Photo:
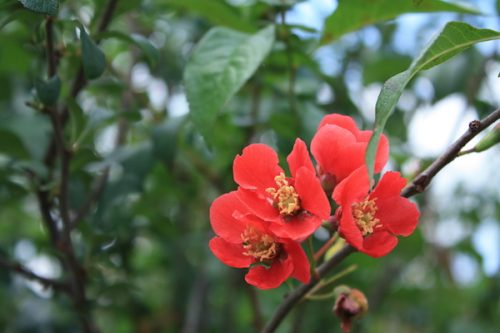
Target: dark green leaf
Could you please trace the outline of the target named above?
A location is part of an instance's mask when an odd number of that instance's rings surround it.
[[[392,19],[399,15],[406,13],[440,12],[444,11],[473,14],[480,14],[476,10],[439,0],[400,0],[396,1],[392,0],[340,0],[337,9],[326,19],[322,37],[320,43],[325,44],[332,42],[345,34],[375,23]]]
[[[407,70],[392,77],[385,83],[378,97],[376,105],[376,118],[374,132],[367,149],[366,157],[366,161],[370,175],[370,179],[373,179],[373,165],[375,156],[375,152],[382,132],[388,119],[392,113],[404,89],[408,83],[419,71],[431,68],[442,63],[473,45],[477,43],[491,40],[500,39],[500,32],[487,29],[477,29],[463,22],[450,22],[444,28],[420,55],[415,59]]]
[[[52,129],[48,117],[38,114],[28,115],[0,113],[0,129],[8,131],[15,135],[23,144],[25,148],[30,154],[32,158],[40,160],[44,157],[49,142]]]
[[[20,138],[13,133],[5,129],[0,128],[0,154],[5,154],[15,159],[29,159],[30,155]]]
[[[57,101],[60,93],[61,83],[60,78],[56,75],[46,81],[38,79],[35,82],[35,88],[37,92],[38,97],[42,103],[48,106],[54,105]]]
[[[57,0],[19,0],[25,8],[29,9],[33,11],[54,16],[56,16],[58,11],[59,1]]]
[[[252,35],[242,33],[219,27],[211,29],[202,39],[194,51],[184,73],[184,77],[189,105],[192,118],[199,131],[206,137],[212,124],[216,118],[217,114],[228,101],[254,73],[270,51],[274,41],[274,27],[270,26]]]
[[[102,75],[105,69],[106,65],[106,61],[105,56],[103,52],[97,45],[88,35],[83,27],[81,27],[80,32],[82,52],[82,60],[84,72],[87,79],[93,79],[97,78]]]

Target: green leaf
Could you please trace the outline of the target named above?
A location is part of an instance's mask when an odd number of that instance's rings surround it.
[[[479,152],[485,151],[486,150],[500,143],[500,124],[497,124],[494,128],[489,131],[477,144],[474,149],[474,151]]]
[[[39,79],[35,80],[35,88],[37,92],[38,97],[42,103],[48,106],[54,105],[57,101],[60,93],[61,85],[61,81],[57,75],[56,75],[46,81],[44,81]]]
[[[52,128],[49,121],[46,116],[39,114],[32,114],[0,113],[0,130],[7,131],[16,136],[19,140],[7,140],[5,144],[13,143],[19,141],[22,143],[25,149],[33,159],[42,160],[45,156],[46,150],[49,144]],[[20,155],[15,156],[19,158],[26,156]]]
[[[247,32],[253,32],[258,29],[251,23],[246,20],[230,6],[223,1],[211,0],[207,1],[193,0],[163,0],[164,2],[175,7],[188,10],[202,16],[215,25],[228,27],[237,30]]]
[[[152,137],[153,145],[153,156],[160,160],[168,166],[171,166],[174,160],[177,148],[177,141],[179,128],[181,127],[185,120],[185,117],[170,118],[165,124],[159,126],[154,129]]]
[[[19,0],[24,7],[33,11],[41,13],[50,15],[51,16],[56,16],[57,14],[58,9],[59,5],[59,1],[57,0]]]
[[[80,32],[82,53],[82,57],[83,67],[86,78],[90,80],[97,78],[102,75],[105,69],[106,65],[106,61],[105,56],[103,52],[97,45],[88,35],[84,28],[80,26]]]
[[[196,127],[206,138],[216,118],[217,114],[230,99],[254,73],[272,48],[275,33],[272,25],[252,35],[241,33],[230,29],[217,27],[212,29],[204,36],[195,49],[186,67],[184,77],[191,116]]]
[[[376,105],[376,116],[374,132],[367,149],[366,157],[366,161],[371,179],[373,179],[373,167],[376,149],[382,132],[388,119],[394,110],[397,103],[404,89],[409,82],[419,71],[429,69],[442,63],[473,45],[477,43],[498,39],[500,39],[500,32],[487,29],[478,29],[462,22],[449,22],[443,29],[429,44],[425,50],[415,59],[407,70],[394,76],[386,81],[378,97]]]
[[[347,33],[358,30],[363,27],[379,22],[392,19],[399,15],[406,13],[440,12],[443,11],[473,14],[479,14],[478,11],[460,5],[438,0],[340,0],[337,9],[326,19],[320,43],[322,45],[327,44],[337,39]]]
[[[130,35],[117,31],[108,31],[98,35],[99,39],[115,38],[126,42],[134,45],[140,49],[145,55],[150,66],[153,67],[158,63],[160,55],[159,51],[148,39],[143,36],[135,34]]]
[[[21,139],[10,131],[2,128],[0,128],[0,154],[4,154],[14,159],[24,160],[30,158],[29,151],[25,147]]]

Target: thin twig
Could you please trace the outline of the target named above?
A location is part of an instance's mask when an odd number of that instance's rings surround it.
[[[317,262],[323,255],[332,245],[338,238],[339,237],[338,233],[335,233],[332,237],[325,242],[322,246],[314,255],[314,260]]]
[[[494,111],[486,117],[479,121],[472,121],[469,125],[469,129],[458,139],[438,158],[425,170],[417,176],[413,182],[402,191],[401,195],[407,198],[424,191],[434,176],[444,168],[448,164],[456,158],[463,147],[479,133],[499,119],[500,119],[500,108]],[[270,333],[275,331],[279,325],[296,304],[300,302],[304,296],[320,282],[321,278],[340,263],[348,256],[356,250],[349,245],[345,245],[340,251],[327,261],[317,268],[318,275],[313,277],[310,283],[302,285],[289,294],[286,298],[280,305],[262,331],[262,333]]]
[[[66,292],[70,291],[68,283],[57,280],[40,276],[36,274],[24,266],[17,262],[9,261],[3,258],[0,258],[0,266],[6,269],[21,275],[30,280],[39,282],[46,288],[51,288],[58,291],[62,291]]]
[[[469,129],[458,139],[438,158],[425,170],[418,175],[409,186],[406,187],[402,192],[402,196],[409,197],[422,192],[426,189],[433,177],[458,156],[462,148],[473,138],[482,131],[500,118],[500,107],[480,121],[476,120],[469,123]]]
[[[318,267],[317,272],[317,277],[313,276],[311,282],[300,286],[289,294],[277,309],[270,321],[269,321],[261,332],[266,333],[274,332],[275,330],[286,316],[293,308],[327,273],[336,266],[349,255],[355,252],[354,248],[348,245],[346,245],[329,260]]]

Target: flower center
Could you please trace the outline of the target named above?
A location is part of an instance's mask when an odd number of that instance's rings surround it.
[[[271,236],[267,234],[263,234],[259,232],[252,227],[248,227],[241,235],[243,243],[243,247],[246,251],[243,255],[251,256],[260,262],[272,260],[278,256],[280,252],[281,248],[280,244],[275,242]]]
[[[373,233],[374,229],[379,222],[379,218],[375,218],[375,214],[378,208],[375,203],[375,199],[370,200],[366,199],[364,201],[357,203],[352,204],[353,212],[353,216],[355,220],[363,235],[364,236]]]
[[[296,191],[294,187],[288,183],[284,174],[280,173],[281,174],[275,177],[275,181],[278,187],[279,188],[269,188],[265,191],[272,195],[276,206],[280,214],[285,215],[292,215],[296,213],[301,209],[300,204],[299,196]]]

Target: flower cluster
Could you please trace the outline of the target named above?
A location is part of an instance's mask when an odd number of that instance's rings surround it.
[[[397,244],[397,235],[407,236],[415,229],[419,215],[416,205],[399,195],[406,182],[397,172],[386,172],[372,190],[365,164],[365,153],[372,131],[360,131],[352,118],[337,114],[324,116],[311,143],[311,152],[316,162],[314,166],[305,143],[298,138],[287,158],[289,175],[280,167],[277,153],[265,144],[251,144],[244,149],[241,155],[236,156],[233,165],[234,180],[238,185],[237,190],[218,197],[212,204],[210,211],[210,223],[216,235],[208,244],[215,256],[227,265],[238,268],[250,268],[245,278],[248,283],[263,289],[276,288],[290,276],[306,284],[310,278],[310,265],[306,255],[300,244],[329,219],[333,209],[339,233],[350,244],[358,250],[374,257],[380,257],[390,252]],[[388,161],[389,145],[387,138],[383,135],[376,152],[375,172],[379,173]],[[333,208],[329,199],[330,195],[334,201]]]

